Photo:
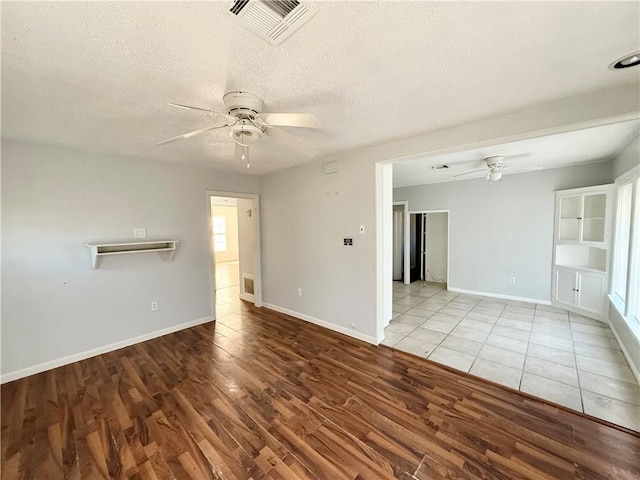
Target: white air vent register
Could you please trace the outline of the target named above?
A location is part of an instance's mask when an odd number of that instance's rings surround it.
[[[235,19],[244,26],[273,45],[279,45],[317,13],[317,7],[294,0],[236,0],[223,3],[223,8],[229,16]]]

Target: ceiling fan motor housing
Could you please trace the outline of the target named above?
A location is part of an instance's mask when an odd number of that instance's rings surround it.
[[[502,168],[503,166],[503,161],[504,157],[502,156],[493,156],[491,157],[486,157],[485,161],[488,167],[492,170],[498,170]]]
[[[244,117],[253,119],[262,112],[264,105],[263,100],[259,97],[251,93],[240,91],[232,91],[225,94],[223,98],[224,103],[227,108],[227,113],[232,116],[239,118],[243,118]]]

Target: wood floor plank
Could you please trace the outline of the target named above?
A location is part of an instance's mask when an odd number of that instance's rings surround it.
[[[219,320],[2,385],[1,390],[1,456],[2,480],[80,479],[127,480],[311,479],[315,480],[396,479],[640,479],[640,435],[529,396],[386,347],[376,347],[275,312],[244,305],[219,309]]]

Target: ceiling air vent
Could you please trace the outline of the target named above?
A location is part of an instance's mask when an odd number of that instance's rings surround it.
[[[301,3],[296,0],[236,0],[224,4],[224,8],[228,15],[235,19],[244,26],[273,45],[279,45],[290,36],[312,17],[317,13],[317,7],[307,4]]]
[[[331,162],[327,162],[322,165],[323,173],[328,174],[337,173],[338,171],[338,162],[336,161],[329,161]]]

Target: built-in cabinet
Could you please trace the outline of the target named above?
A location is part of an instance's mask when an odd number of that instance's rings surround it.
[[[555,192],[555,220],[553,261],[552,304],[595,319],[604,320],[606,310],[606,296],[608,289],[611,240],[611,229],[613,184]]]

